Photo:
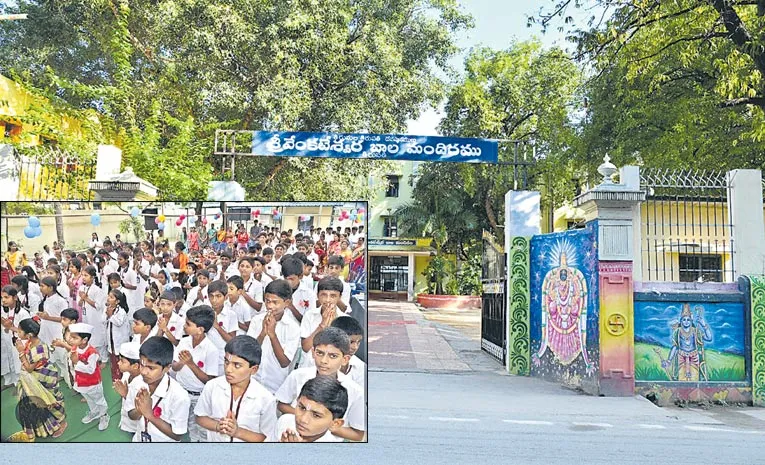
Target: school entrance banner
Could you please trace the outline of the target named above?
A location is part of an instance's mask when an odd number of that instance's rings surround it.
[[[252,154],[262,156],[318,157],[333,158],[361,158],[440,162],[497,163],[498,155],[498,144],[496,140],[468,138],[460,138],[387,134],[359,134],[253,131]]]

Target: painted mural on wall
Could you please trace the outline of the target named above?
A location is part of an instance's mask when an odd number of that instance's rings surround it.
[[[587,378],[591,379],[597,373],[598,357],[598,304],[596,224],[592,222],[582,229],[532,237],[530,253],[531,265],[531,329],[532,375],[580,386]]]
[[[649,302],[635,302],[635,381],[703,382],[735,382],[746,381],[745,354],[745,322],[744,307],[742,303],[677,302]]]

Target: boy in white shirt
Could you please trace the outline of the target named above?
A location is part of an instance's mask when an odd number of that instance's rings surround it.
[[[278,279],[278,277],[282,275],[282,268],[283,264],[280,263],[282,258],[284,254],[284,246],[280,243],[274,247],[274,254],[271,261],[266,264],[266,272],[272,280]]]
[[[338,306],[342,290],[342,283],[338,278],[330,277],[326,277],[319,281],[317,288],[318,292],[318,299],[320,307],[307,312],[302,318],[300,334],[303,353],[300,363],[301,368],[313,366],[313,358],[311,354],[314,336],[331,325],[334,319],[345,315]]]
[[[315,336],[313,354],[315,366],[296,369],[288,376],[276,394],[278,411],[287,414],[295,414],[296,400],[305,382],[319,375],[329,376],[339,381],[348,391],[349,402],[348,409],[344,417],[345,426],[332,430],[333,435],[354,441],[362,441],[366,428],[366,404],[362,388],[347,376],[339,372],[340,367],[349,361],[350,342],[348,337],[341,329],[329,327]]]
[[[133,442],[180,442],[182,437],[187,431],[190,400],[188,394],[179,383],[167,374],[172,364],[174,348],[170,341],[161,337],[150,337],[140,348],[141,373],[142,379],[135,396],[128,395],[125,400],[125,407],[131,420],[139,421],[139,428],[133,436]]]
[[[232,276],[240,274],[236,265],[232,263],[233,259],[232,253],[228,251],[225,251],[220,254],[220,264],[218,267],[218,274],[214,277],[210,277],[211,280],[220,280],[224,281]]]
[[[122,375],[121,379],[113,381],[113,389],[122,397],[121,417],[119,427],[122,430],[131,433],[131,437],[138,430],[140,425],[138,421],[132,420],[128,417],[128,411],[125,407],[125,400],[132,391],[133,399],[137,391],[138,383],[143,382],[140,373],[141,367],[140,363],[139,346],[134,343],[127,342],[122,344],[119,348],[119,360],[118,364]]]
[[[289,374],[290,366],[298,350],[300,339],[300,326],[290,313],[285,311],[292,296],[292,290],[288,282],[284,280],[277,280],[268,284],[265,291],[265,301],[266,311],[253,317],[248,330],[248,335],[257,339],[262,349],[262,359],[259,370],[256,375],[256,379],[271,392],[275,393]]]
[[[327,276],[338,278],[343,284],[343,288],[340,300],[337,304],[341,311],[347,314],[351,313],[350,299],[351,295],[351,291],[350,284],[344,281],[342,277],[342,271],[345,265],[343,257],[336,255],[328,258],[327,272]]]
[[[224,376],[220,376],[206,383],[194,411],[198,425],[207,430],[207,442],[258,442],[273,441],[276,434],[276,398],[255,379],[262,355],[261,347],[254,338],[246,335],[239,335],[230,340],[225,347],[225,369]]]
[[[220,280],[216,280],[209,284],[208,296],[210,301],[211,306],[215,314],[215,319],[212,328],[207,335],[213,344],[218,348],[219,354],[219,366],[218,373],[222,373],[224,369],[224,354],[225,344],[235,336],[238,328],[238,321],[237,316],[231,309],[226,307],[225,303],[228,290],[227,282]]]
[[[341,367],[340,372],[351,377],[360,387],[364,388],[366,384],[366,363],[355,355],[358,350],[363,337],[364,332],[359,322],[355,319],[349,316],[340,316],[333,321],[331,326],[341,329],[349,336],[350,344],[350,353],[351,357],[348,364]]]
[[[181,320],[185,320],[186,315],[187,311],[191,308],[190,304],[184,300],[183,291],[181,287],[177,287],[170,290],[175,294],[175,302],[174,313],[176,313]],[[209,306],[209,303],[204,304]]]
[[[157,335],[158,329],[156,325],[157,323],[157,314],[153,311],[145,308],[141,308],[134,313],[132,326],[133,336],[130,342],[137,342],[141,345],[147,341],[151,337]]]
[[[303,261],[293,258],[287,258],[282,265],[282,272],[284,279],[288,281],[293,291],[292,299],[287,307],[298,322],[302,321],[304,315],[308,312],[316,308],[316,296],[313,291],[301,282],[303,275]]]
[[[69,325],[69,343],[72,347],[71,360],[74,366],[75,378],[74,389],[83,395],[87,402],[89,411],[81,422],[87,424],[99,418],[98,430],[103,431],[108,427],[109,421],[108,407],[104,394],[99,363],[99,357],[97,349],[90,345],[89,341],[94,328],[90,325],[82,323],[77,323]]]
[[[165,291],[160,296],[158,305],[160,313],[157,322],[157,335],[164,337],[170,340],[173,345],[177,346],[184,333],[184,326],[185,320],[175,313],[175,307],[177,295],[174,291]]]
[[[241,276],[233,276],[227,280],[228,291],[225,306],[237,315],[237,324],[236,335],[245,335],[252,316],[252,309],[245,299],[243,287],[244,283]]]
[[[186,316],[185,330],[189,336],[182,338],[174,351],[172,369],[176,373],[175,378],[187,393],[190,400],[188,419],[188,430],[191,442],[203,442],[207,436],[205,431],[197,424],[194,414],[194,410],[205,384],[219,375],[219,351],[207,336],[213,325],[215,316],[212,308],[206,305],[191,307]]]
[[[343,424],[343,418],[348,408],[348,392],[337,380],[327,376],[318,376],[309,380],[303,385],[296,403],[296,413],[282,415],[277,423],[278,436],[281,442],[341,442],[342,438],[335,437],[330,431],[339,429]]]
[[[189,308],[198,305],[209,305],[208,292],[207,285],[209,284],[210,276],[209,272],[203,269],[196,272],[196,274],[198,285],[191,289],[188,294],[186,301],[189,305]]]
[[[266,285],[272,281],[268,276],[263,273],[265,261],[262,257],[243,257],[239,263],[238,268],[244,284],[244,292],[242,296],[251,308],[253,314],[260,313],[263,309],[263,291]],[[243,328],[246,333],[247,328]]]

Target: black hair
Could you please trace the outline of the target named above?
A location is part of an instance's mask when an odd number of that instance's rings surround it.
[[[176,287],[174,287],[169,290],[175,294],[175,301],[184,300],[184,293],[182,288]]]
[[[345,262],[343,257],[338,255],[334,255],[330,257],[329,257],[327,262],[328,266],[335,265],[343,267],[345,266]]]
[[[359,335],[363,336],[364,332],[362,327],[360,323],[354,318],[350,316],[342,316],[337,318],[332,322],[331,327],[335,327],[340,329],[344,331],[349,337]]]
[[[177,243],[176,241],[175,247],[176,249],[181,251],[185,250],[185,246],[183,242],[178,241]]]
[[[331,326],[315,334],[313,342],[313,347],[315,348],[321,345],[330,345],[335,347],[341,351],[343,355],[348,355],[350,352],[350,340],[348,335],[341,329]]]
[[[34,283],[38,283],[39,281],[38,277],[35,271],[32,267],[28,265],[21,268],[21,274],[25,276],[26,276],[29,281]]]
[[[127,298],[125,294],[117,289],[109,290],[109,293],[113,294],[117,300],[117,304],[116,309],[122,308],[127,314],[129,312],[129,308],[127,302]]]
[[[57,274],[58,278],[57,284],[61,284],[63,280],[62,272],[61,267],[57,264],[51,264],[47,266],[47,270],[51,270],[53,271]]]
[[[222,280],[217,280],[211,282],[208,286],[208,295],[215,292],[220,292],[223,296],[227,295],[228,288],[226,282]]]
[[[16,285],[20,287],[21,294],[27,295],[29,291],[29,281],[27,277],[22,275],[17,275],[11,278],[11,283]]]
[[[213,308],[208,305],[201,305],[190,308],[186,313],[186,318],[199,327],[202,327],[205,331],[205,333],[209,332],[213,326],[215,319],[215,314]]]
[[[157,316],[155,312],[147,308],[141,308],[136,311],[133,316],[133,320],[140,321],[145,324],[150,326],[152,328],[156,325],[157,321]]]
[[[79,314],[77,310],[72,308],[67,308],[61,311],[60,317],[65,318],[66,318],[75,322],[77,322],[79,318]]]
[[[312,401],[320,404],[327,408],[332,414],[333,419],[338,419],[343,417],[347,410],[349,401],[347,390],[339,381],[328,376],[319,375],[307,381],[302,387],[298,397],[304,397]]]
[[[294,276],[303,277],[303,263],[300,259],[290,258],[282,262],[282,276],[286,278],[286,277],[296,275]]]
[[[40,327],[39,323],[31,318],[26,318],[28,319],[21,320],[19,324],[19,328],[25,333],[30,334],[34,336],[39,336]]]
[[[239,261],[240,264],[242,261],[246,261],[247,262],[252,266],[254,266],[254,257],[244,256]]]
[[[277,296],[285,300],[291,299],[293,292],[289,282],[283,279],[279,279],[271,282],[267,285],[264,291],[264,295],[267,294],[272,294]]]
[[[94,283],[97,287],[101,287],[101,285],[100,280],[98,276],[98,272],[94,266],[86,266],[83,271],[93,277]]]
[[[323,278],[318,282],[317,289],[317,293],[324,290],[327,291],[336,291],[342,294],[344,285],[342,281],[338,278],[328,276]]]
[[[162,292],[160,296],[160,300],[168,300],[172,302],[174,302],[178,299],[174,291],[170,290],[171,291],[166,291]]]
[[[310,266],[311,267],[315,266],[314,262],[311,260],[310,259],[306,259],[304,262],[305,267],[306,266]]]
[[[307,256],[305,253],[301,252],[296,252],[291,256],[294,258],[299,260],[304,264],[305,264],[307,260]]]
[[[259,262],[261,265],[265,267],[266,263],[265,259],[262,256],[252,257],[253,262]],[[254,267],[254,263],[253,264]]]
[[[119,281],[121,286],[123,285],[122,280],[122,279],[119,274],[115,272],[116,273],[112,273],[108,274],[107,278],[107,282],[115,281]]]
[[[149,338],[140,346],[139,355],[154,363],[158,364],[164,368],[170,365],[173,361],[174,347],[169,339],[159,336],[154,336]],[[136,312],[137,313],[145,309],[141,309]]]
[[[270,247],[263,248],[262,255],[272,255],[274,254],[274,250]]]
[[[244,288],[244,282],[241,276],[235,276],[237,275],[230,277],[227,281],[227,283],[233,284],[238,290],[240,290]]]
[[[260,343],[253,337],[246,335],[238,335],[227,342],[224,349],[226,353],[239,357],[247,361],[251,367],[261,364],[262,350]]]
[[[10,285],[2,286],[1,292],[5,293],[13,297],[16,297],[16,302],[14,312],[17,312],[22,308],[21,301],[18,297],[19,292],[14,286]],[[10,309],[3,308],[4,311],[9,312]]]
[[[208,270],[206,269],[201,269],[196,272],[197,277],[198,276],[201,275],[207,278],[208,279],[210,278],[210,274]]]
[[[220,255],[221,258],[227,258],[231,260],[233,258],[232,254],[228,251],[223,251]]]

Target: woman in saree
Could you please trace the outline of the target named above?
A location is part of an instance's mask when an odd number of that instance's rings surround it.
[[[21,381],[19,389],[20,400],[17,408],[18,418],[24,430],[12,435],[9,439],[15,442],[32,442],[38,437],[60,437],[67,428],[63,395],[59,387],[59,373],[55,365],[50,359],[50,347],[39,339],[40,326],[35,317],[23,320],[19,324],[18,338],[16,345],[21,363],[22,370],[32,375],[32,383]],[[35,392],[41,386],[50,395],[48,401],[42,400],[40,396],[40,391]],[[39,381],[39,386],[35,386],[34,380]]]

